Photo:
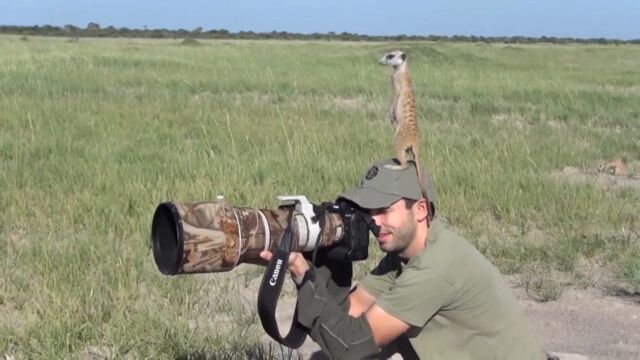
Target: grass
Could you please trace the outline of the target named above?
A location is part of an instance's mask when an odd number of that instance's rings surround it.
[[[255,313],[245,311],[237,295],[261,270],[245,264],[230,273],[166,278],[156,270],[149,248],[150,219],[160,201],[208,200],[222,193],[232,204],[274,208],[278,194],[304,194],[317,203],[332,198],[355,183],[369,161],[391,155],[392,128],[383,119],[389,99],[388,70],[375,64],[382,51],[399,46],[409,51],[423,129],[422,158],[436,184],[438,212],[445,221],[471,239],[504,273],[524,273],[545,300],[560,295],[556,272],[572,276],[580,259],[600,259],[632,293],[640,290],[639,191],[633,189],[605,191],[591,184],[576,185],[553,180],[549,174],[568,165],[594,169],[601,160],[623,155],[628,161],[640,160],[640,46],[522,45],[439,43],[352,43],[264,41],[201,41],[200,46],[182,46],[178,40],[86,39],[74,43],[55,38],[1,36],[0,41],[0,185],[0,255],[0,351],[22,358],[82,358],[90,348],[102,349],[115,358],[269,358],[285,355],[260,347],[261,330]],[[381,255],[372,245],[372,259],[357,266],[358,277]]]

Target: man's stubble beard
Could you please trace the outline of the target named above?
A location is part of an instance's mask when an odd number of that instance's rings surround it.
[[[415,236],[417,229],[417,224],[411,221],[413,214],[412,210],[409,210],[410,213],[406,220],[405,224],[404,224],[393,230],[393,238],[391,243],[392,247],[389,249],[383,249],[385,252],[397,254],[403,252],[411,243]]]

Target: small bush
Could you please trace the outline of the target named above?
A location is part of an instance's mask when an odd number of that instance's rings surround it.
[[[533,263],[524,266],[521,273],[522,284],[525,288],[527,295],[537,301],[541,302],[554,301],[559,299],[564,289],[564,285],[560,274],[552,268],[549,264],[543,263]]]
[[[619,273],[622,279],[626,285],[624,291],[629,294],[640,294],[640,250],[634,249],[626,254],[619,263]]]

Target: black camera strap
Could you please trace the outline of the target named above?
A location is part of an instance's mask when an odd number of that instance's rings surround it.
[[[292,208],[288,220],[288,224],[272,257],[263,276],[258,296],[258,313],[264,329],[273,339],[286,346],[295,349],[300,347],[306,338],[307,332],[297,323],[297,315],[298,311],[297,304],[294,311],[292,324],[288,334],[283,338],[280,334],[275,316],[275,312],[278,300],[287,271],[289,256],[292,249],[292,237],[291,222],[293,210]]]

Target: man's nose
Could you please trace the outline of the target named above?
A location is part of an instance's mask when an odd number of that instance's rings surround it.
[[[382,220],[382,216],[379,214],[375,214],[377,215],[371,215],[371,217],[374,221],[377,226],[381,226]]]

